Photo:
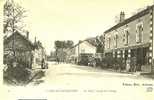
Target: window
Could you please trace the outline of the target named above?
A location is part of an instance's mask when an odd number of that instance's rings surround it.
[[[108,50],[110,47],[111,40],[109,36],[107,39],[107,45],[106,43]]]
[[[110,48],[111,42],[111,38],[109,38],[108,41],[108,48]]]
[[[128,28],[124,30],[124,37],[123,41],[125,45],[128,45],[129,41],[129,33]]]
[[[142,42],[143,38],[142,40],[143,36],[143,23],[140,23],[136,25],[136,42],[138,43]]]
[[[118,39],[118,37],[117,32],[114,37],[114,47],[117,47]]]

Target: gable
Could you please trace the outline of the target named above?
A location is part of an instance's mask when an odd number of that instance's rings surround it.
[[[34,47],[32,43],[27,39],[25,38],[27,37],[25,37],[19,33],[15,32],[17,33],[12,34],[11,36],[4,40],[4,49],[13,48],[16,50],[28,51],[33,50]]]

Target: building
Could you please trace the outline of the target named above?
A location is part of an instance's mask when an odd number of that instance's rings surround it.
[[[66,57],[67,55],[66,60],[68,63],[73,63],[73,64],[77,63],[78,53],[78,46],[76,45],[71,48],[67,50],[67,54]]]
[[[140,66],[140,69],[145,72],[150,72],[154,71],[154,67],[152,67],[152,63],[154,58],[154,35],[154,6],[150,6],[145,9],[132,16],[129,18],[125,19],[125,15],[124,12],[121,12],[120,17],[120,22],[114,26],[110,28],[104,32],[105,42],[105,53],[106,57],[110,56],[111,57],[116,58],[114,59],[122,58],[126,64],[126,60],[133,58],[137,59],[135,61],[138,66]]]
[[[34,46],[29,39],[29,33],[27,33],[27,36],[22,35],[22,34],[17,31],[8,37],[4,39],[4,64],[11,65],[14,63],[12,62],[17,62],[21,64],[22,65],[24,65],[24,67],[30,68],[32,67],[33,55],[32,51],[34,50]]]
[[[89,56],[90,55],[91,56],[96,54],[96,50],[97,48],[95,44],[94,46],[94,42],[93,44],[90,40],[89,42],[90,39],[85,39],[87,40],[79,41],[80,42],[73,47],[71,48],[67,51],[67,59],[74,63],[76,63],[80,62],[84,55],[85,56]]]
[[[41,42],[40,41],[36,41],[36,37],[35,39],[34,46],[35,48],[33,52],[34,57],[33,60],[33,68],[41,68],[42,61],[44,58],[44,62],[46,59],[46,53],[44,48]]]

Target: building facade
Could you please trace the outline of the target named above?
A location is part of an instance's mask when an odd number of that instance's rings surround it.
[[[33,61],[33,68],[41,68],[42,61],[44,58],[44,62],[46,59],[46,53],[44,47],[43,47],[41,42],[40,41],[36,41],[36,39],[34,45],[35,49],[33,51],[33,58],[34,56]]]
[[[138,65],[140,70],[148,72],[153,72],[154,70],[153,66],[152,68],[152,64],[154,57],[154,46],[153,42],[154,38],[154,30],[153,32],[154,26],[154,6],[150,6],[145,9],[141,11],[129,18],[125,19],[124,18],[124,12],[121,13],[120,18],[120,22],[114,26],[104,32],[105,42],[105,55],[108,56],[112,57],[116,59],[120,58],[124,60],[125,64],[128,59],[136,58],[135,59],[136,65]]]
[[[97,50],[96,46],[95,46],[89,42],[87,41],[89,40],[85,40],[81,41],[78,41],[80,42],[73,47],[71,48],[67,51],[67,58],[70,62],[77,63],[81,60],[84,55],[95,55],[96,53],[96,48]]]
[[[32,51],[34,50],[34,46],[28,38],[29,34],[26,35],[28,36],[25,36],[16,31],[16,32],[11,35],[5,39],[4,40],[4,64],[7,64],[9,66],[14,66],[12,65],[14,62],[18,62],[21,66],[29,68],[32,68],[33,59],[33,55]]]

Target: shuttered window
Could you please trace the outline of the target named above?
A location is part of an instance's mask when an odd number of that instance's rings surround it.
[[[129,41],[129,32],[128,28],[124,30],[124,39],[123,40],[125,45],[128,45]]]
[[[143,23],[140,23],[136,25],[136,41],[137,43],[141,43],[143,39]]]

